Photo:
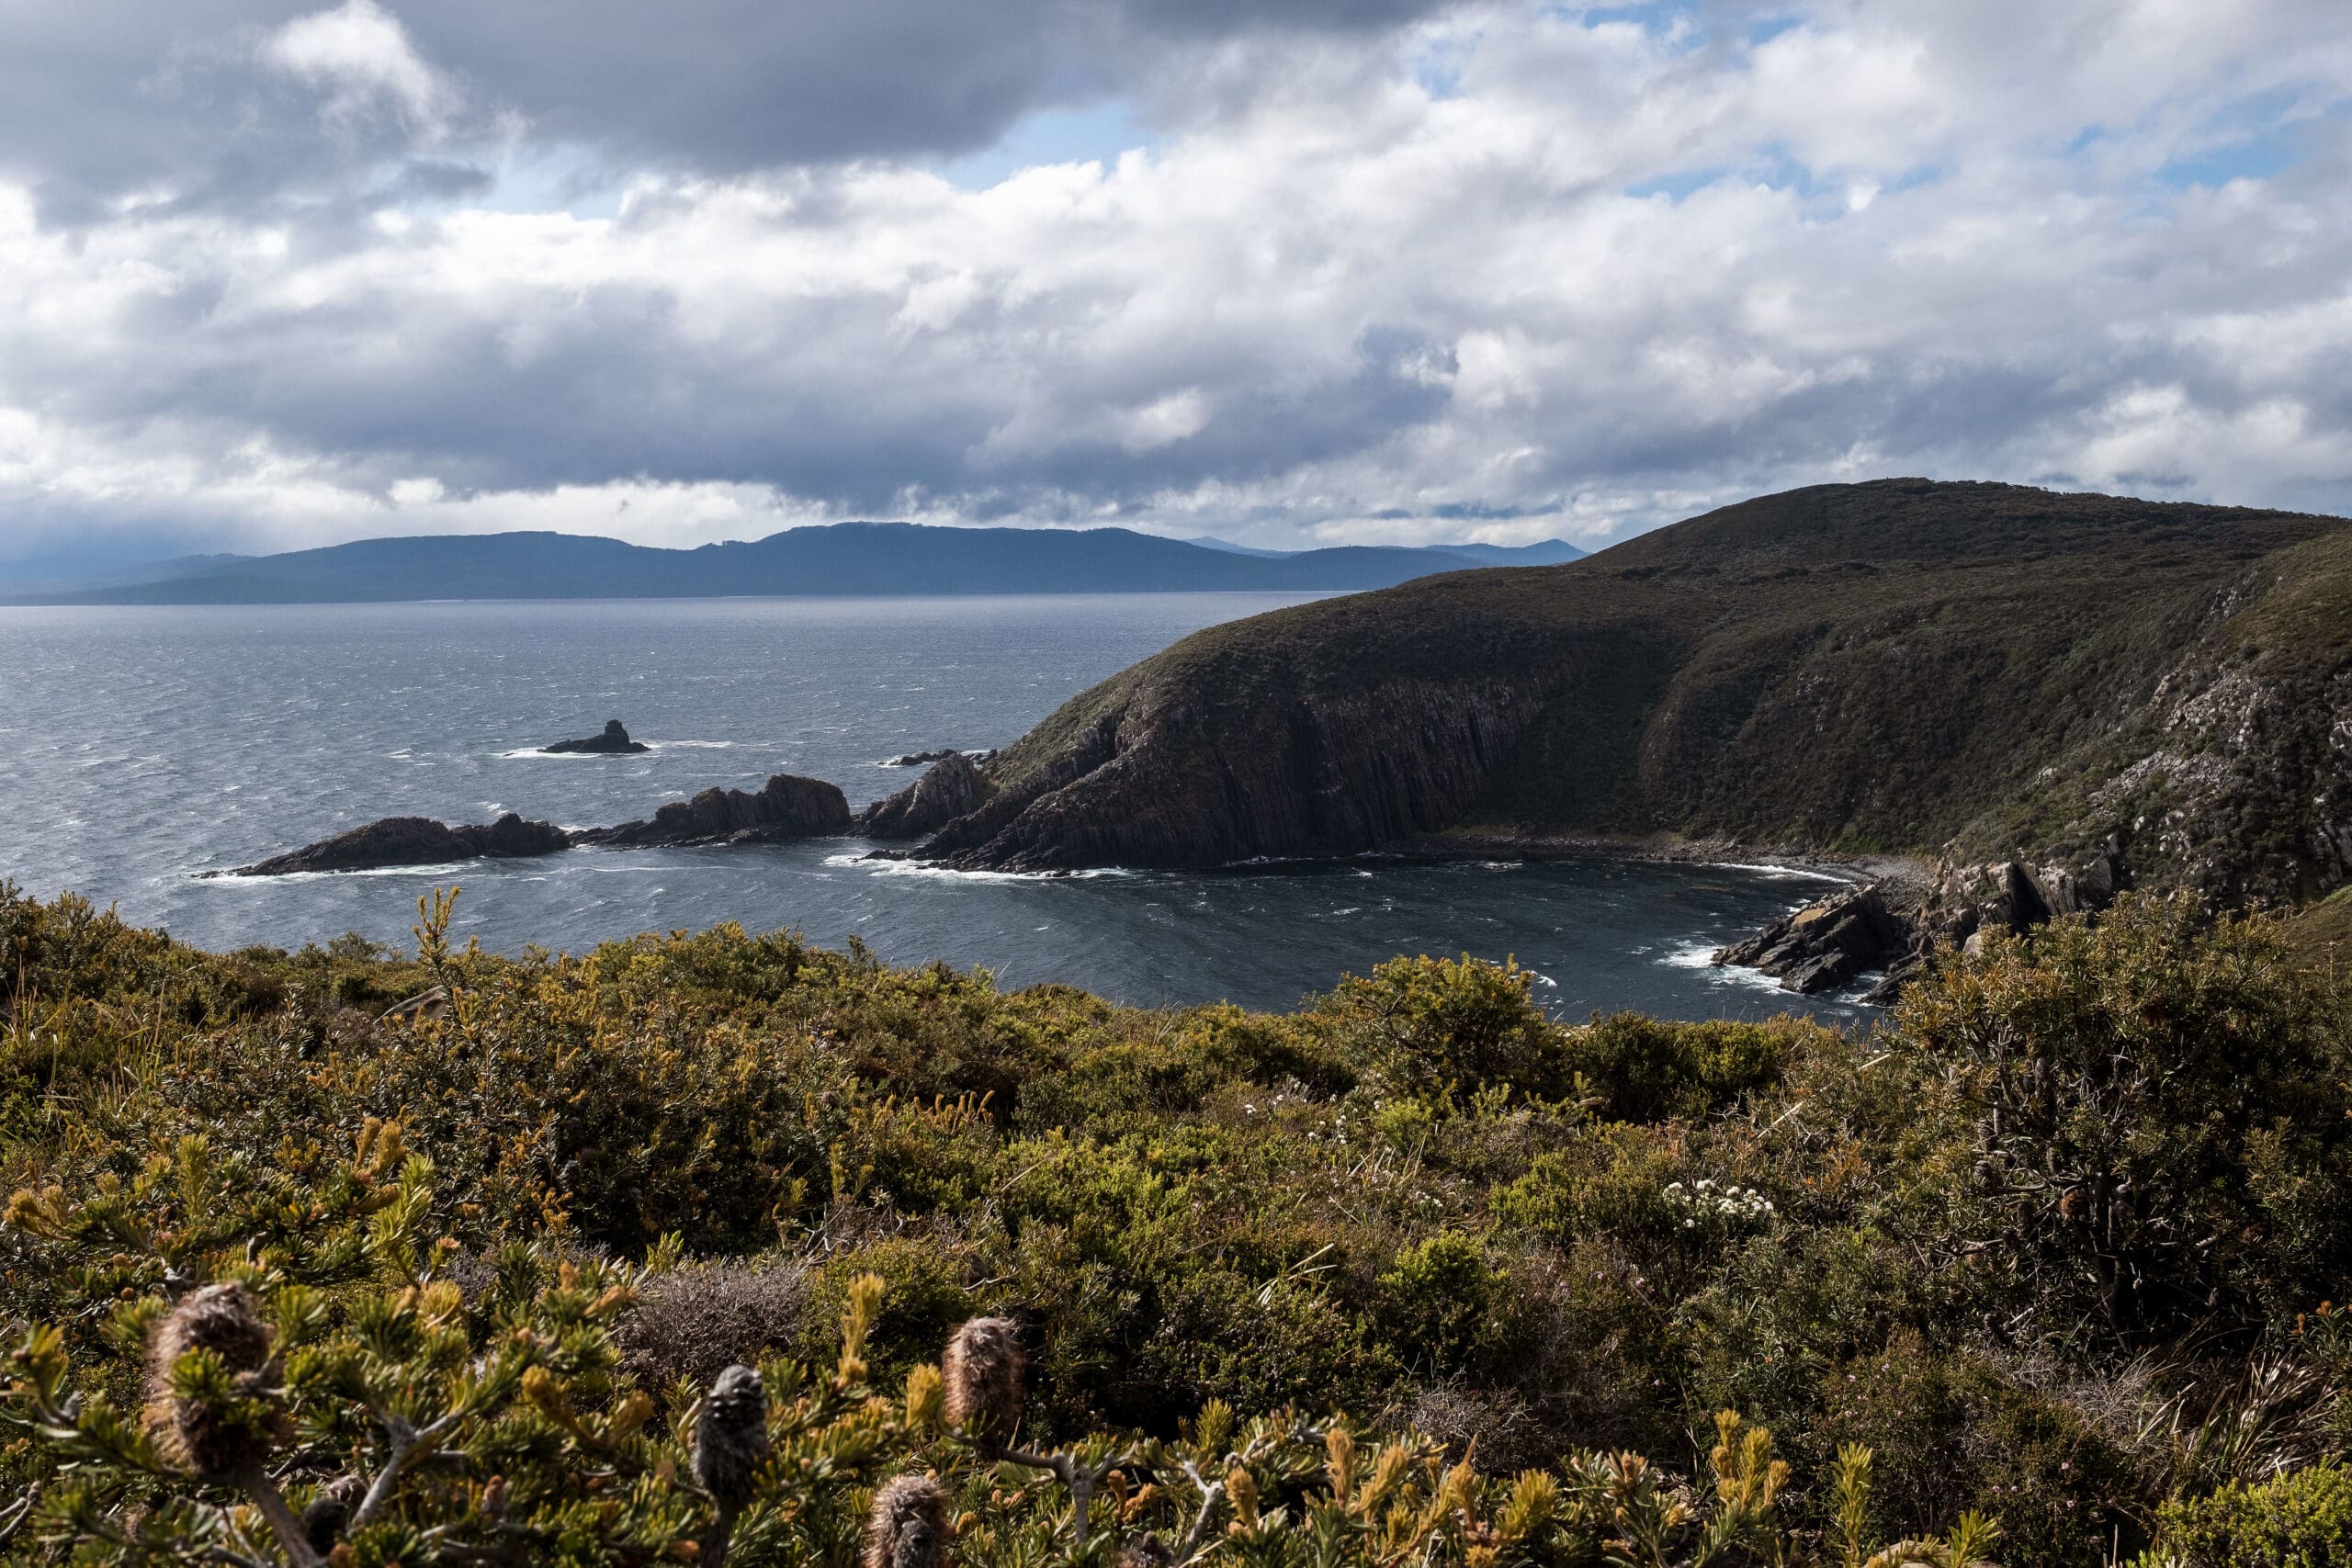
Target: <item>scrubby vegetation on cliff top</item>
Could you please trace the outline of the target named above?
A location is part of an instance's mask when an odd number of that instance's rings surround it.
[[[2337,746],[2352,707],[2352,525],[2339,519],[1974,484],[1887,480],[1803,490],[1727,507],[1564,566],[1448,576],[1208,629],[1080,695],[989,765],[993,799],[938,840],[936,852],[976,864],[1204,863],[1263,853],[1347,852],[1449,828],[1727,839],[1752,844],[2068,863],[2119,835],[2143,885],[2189,887],[2231,903],[2319,897],[2352,873],[2352,773]]]
[[[1155,1012],[724,929],[514,959],[448,948],[430,918],[413,960],[349,938],[326,949],[205,955],[90,909],[0,893],[0,1173],[17,1192],[0,1236],[0,1305],[17,1339],[0,1529],[15,1559],[295,1561],[262,1507],[346,1563],[715,1559],[927,1567],[944,1546],[972,1565],[1169,1562],[1187,1547],[1247,1563],[1839,1562],[1989,1556],[2004,1563],[2344,1562],[2352,1336],[2337,1305],[2352,1271],[2346,991],[2261,918],[2202,926],[2184,906],[2140,898],[1949,965],[1868,1036],[1810,1024],[1548,1020],[1508,967],[1401,959],[1279,1017],[1219,1007]],[[1066,1474],[1006,1462],[929,1369],[960,1323],[1008,1317],[1027,1355],[1016,1441]],[[1095,1476],[1081,1530],[1064,1480]]]

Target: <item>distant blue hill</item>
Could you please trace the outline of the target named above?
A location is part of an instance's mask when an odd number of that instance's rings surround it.
[[[1441,572],[1572,558],[1581,552],[1556,541],[1516,550],[1487,546],[1419,547],[1341,547],[1279,555],[1246,554],[1115,528],[1075,530],[941,527],[898,523],[854,523],[797,528],[756,541],[680,550],[639,547],[610,539],[541,532],[372,539],[276,556],[205,558],[165,563],[142,581],[103,582],[63,592],[6,594],[17,602],[99,604],[341,603],[470,599],[676,598],[759,595],[921,595],[1244,590],[1304,592],[1369,590]]]
[[[1419,547],[1439,552],[1470,557],[1484,566],[1534,566],[1561,564],[1584,558],[1589,552],[1555,538],[1521,547],[1503,547],[1483,544],[1460,544]],[[1292,558],[1306,552],[1279,550],[1244,545],[1211,536],[1196,536],[1188,542],[1211,549],[1262,558]]]

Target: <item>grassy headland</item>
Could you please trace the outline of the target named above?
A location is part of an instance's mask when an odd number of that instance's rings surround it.
[[[2352,780],[2335,739],[2352,725],[2352,523],[2334,518],[1973,484],[1895,479],[1812,488],[1724,507],[1563,566],[1454,574],[1206,629],[1080,695],[987,766],[989,797],[927,852],[971,865],[1204,864],[1260,854],[1345,853],[1456,831],[1530,837],[1712,840],[1800,851],[2028,860],[2075,868],[2113,841],[2143,886],[2188,888],[2229,905],[2321,897],[2352,874]]]
[[[0,890],[0,1162],[11,1189],[0,1301],[19,1340],[6,1479],[32,1500],[0,1521],[21,1560],[300,1562],[265,1502],[340,1565],[454,1561],[850,1562],[864,1529],[876,1568],[970,1564],[1195,1561],[1342,1565],[1747,1562],[1906,1562],[2088,1563],[2155,1542],[2180,1562],[2344,1561],[2352,1339],[2338,1303],[2352,1280],[2352,995],[2267,917],[2209,922],[2185,904],[2137,898],[1948,964],[1868,1035],[1787,1018],[1760,1023],[1549,1019],[1509,968],[1402,958],[1282,1016],[1220,1007],[1152,1011],[728,928],[511,958],[448,948],[431,917],[411,958],[352,939],[297,953],[200,953],[68,899],[46,904]],[[995,1458],[969,1357],[930,1370],[958,1324],[1009,1317],[1027,1349],[1019,1446],[1062,1453],[1094,1497],[1079,1528],[1065,1483]]]

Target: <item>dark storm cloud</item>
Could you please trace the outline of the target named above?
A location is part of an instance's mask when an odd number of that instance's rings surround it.
[[[1146,87],[1173,52],[1232,39],[1360,33],[1441,10],[1447,0],[992,0],[983,5],[922,0],[693,0],[669,6],[615,0],[390,0],[381,7],[453,93],[444,132],[494,138],[503,117],[518,117],[537,142],[572,145],[623,168],[644,161],[718,175],[804,163],[966,152],[989,144],[1028,112]],[[352,115],[320,137],[315,92],[253,65],[274,32],[322,7],[298,0],[115,0],[102,6],[0,0],[0,167],[40,185],[48,211],[81,221],[127,192],[164,185],[187,204],[252,202],[402,147],[407,130],[397,113]]]
[[[2034,0],[1634,7],[1586,15],[1516,1],[820,3],[379,0],[0,6],[0,556],[36,536],[141,528],[249,547],[393,532],[540,525],[687,544],[840,515],[1134,522],[1178,532],[1256,531],[1260,540],[1605,537],[1763,489],[1886,472],[2043,479],[2324,508],[2352,503],[2352,37],[2331,0],[2255,0],[2236,8],[2089,0],[2056,26]],[[930,170],[1046,108],[1100,103],[1104,141],[967,189]]]

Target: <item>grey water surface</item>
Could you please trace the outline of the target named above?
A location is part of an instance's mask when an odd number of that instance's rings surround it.
[[[901,751],[1005,745],[1069,696],[1200,627],[1315,598],[1265,592],[944,599],[772,599],[242,607],[0,608],[0,875],[44,897],[69,889],[207,948],[300,945],[351,931],[408,947],[420,892],[462,883],[458,928],[496,949],[582,949],[605,940],[732,920],[836,946],[855,935],[889,961],[988,966],[1007,987],[1061,980],[1135,1003],[1233,1001],[1282,1009],[1397,953],[1515,956],[1540,975],[1540,996],[1565,1015],[1628,1008],[1678,1017],[1760,1016],[1798,1003],[1753,975],[1707,967],[1705,953],[1818,893],[1820,882],[1792,870],[1607,863],[1424,864],[1381,858],[1196,874],[1108,872],[1058,879],[951,873],[858,858],[869,846],[842,840],[753,849],[575,850],[544,860],[268,880],[201,876],[390,814],[481,822],[506,809],[574,827],[631,819],[711,784],[752,788],[779,770],[833,779],[855,807],[903,786],[915,773],[877,765]],[[654,748],[639,756],[540,756],[540,744],[594,732],[612,716]],[[1807,1011],[1859,1019],[1871,1010],[1815,1001]]]

